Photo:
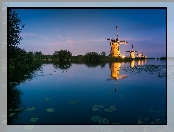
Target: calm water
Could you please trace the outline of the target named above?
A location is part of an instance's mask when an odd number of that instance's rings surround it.
[[[38,76],[34,77],[31,81],[27,81],[19,85],[18,88],[24,93],[21,97],[22,103],[26,109],[34,106],[34,110],[24,111],[19,114],[20,119],[14,123],[17,124],[100,124],[117,124],[166,124],[166,61],[158,60],[145,60],[147,61],[124,62],[120,63],[118,62],[107,64],[102,68],[99,66],[90,68],[82,64],[72,64],[70,68],[66,70],[56,69],[54,68],[53,64],[44,64],[41,72],[37,72]],[[34,122],[29,121],[31,118],[39,118]],[[53,109],[53,111],[48,112],[49,107]],[[45,101],[45,98],[50,98],[50,100]]]

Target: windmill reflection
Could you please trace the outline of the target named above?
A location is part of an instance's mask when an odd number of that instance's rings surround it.
[[[146,60],[138,60],[137,63],[138,66],[145,65],[146,64]],[[132,60],[130,63],[130,67],[133,68],[135,67],[135,60]]]
[[[135,64],[135,60],[132,60],[130,63],[130,67],[133,68],[134,68]]]
[[[120,71],[121,63],[119,62],[112,62],[114,63],[109,63],[109,67],[111,71],[111,76],[110,77],[112,78],[109,78],[105,81],[116,80],[116,85],[115,92],[116,92],[118,85],[118,79],[121,79],[129,77],[126,75],[120,75]]]

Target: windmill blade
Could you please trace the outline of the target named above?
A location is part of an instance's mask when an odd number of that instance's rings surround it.
[[[133,52],[137,52],[139,51],[135,51]]]
[[[125,51],[128,52],[132,52],[130,51]]]
[[[110,38],[107,38],[107,40],[110,40]]]

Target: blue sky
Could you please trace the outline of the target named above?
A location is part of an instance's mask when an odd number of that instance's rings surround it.
[[[18,9],[17,12],[18,12],[23,24],[25,24],[25,27],[21,33],[21,35],[23,38],[19,47],[20,47],[28,51],[40,51],[44,54],[53,54],[54,51],[62,49],[71,51],[73,55],[81,54],[83,55],[87,52],[96,52],[100,53],[103,51],[109,54],[110,48],[109,41],[106,41],[107,37],[116,38],[116,24],[118,27],[118,31],[119,39],[127,41],[130,43],[127,45],[121,45],[121,54],[124,55],[129,56],[129,53],[125,50],[131,50],[131,45],[134,45],[134,50],[142,52],[149,57],[157,57],[166,56],[166,9],[104,9],[63,9]]]

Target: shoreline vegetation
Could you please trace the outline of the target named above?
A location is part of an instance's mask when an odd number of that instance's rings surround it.
[[[85,55],[83,57],[82,55],[72,56],[68,58],[58,58],[60,57],[55,58],[54,55],[43,55],[39,57],[34,55],[34,60],[46,62],[44,61],[52,61],[52,62],[56,61],[54,62],[63,61],[67,62],[65,61],[75,62],[79,61],[84,62],[88,61],[89,62],[99,62],[97,61],[104,62],[116,62],[114,61],[119,62],[117,61],[122,62],[127,62],[135,60],[135,61],[142,60],[154,59],[161,60],[166,60],[167,58],[168,57],[154,58],[142,58],[134,57],[136,58],[124,57],[125,58],[118,57],[102,56],[98,58],[92,58],[92,57],[88,59],[87,59]]]

